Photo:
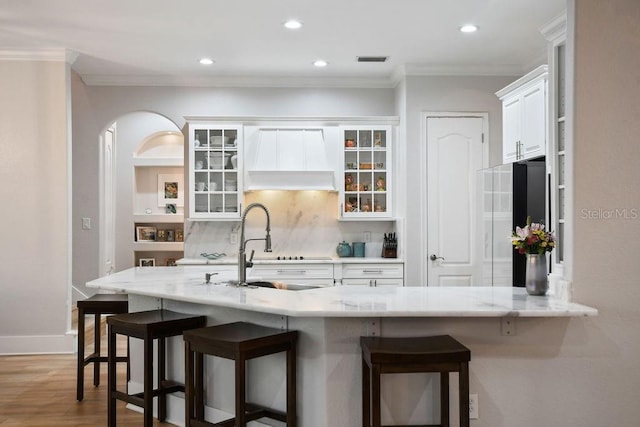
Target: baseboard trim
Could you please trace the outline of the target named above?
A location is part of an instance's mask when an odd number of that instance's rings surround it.
[[[25,336],[0,336],[0,355],[14,355],[47,354],[67,354],[75,352],[75,343],[76,339],[74,335],[63,334],[65,335]]]

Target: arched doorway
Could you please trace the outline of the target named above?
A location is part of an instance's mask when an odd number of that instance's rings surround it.
[[[101,136],[100,159],[100,249],[99,272],[101,276],[134,266],[136,261],[133,248],[135,237],[134,216],[142,214],[151,210],[150,215],[158,214],[160,207],[151,205],[145,209],[136,200],[136,191],[150,192],[148,187],[141,189],[136,174],[137,169],[154,169],[150,172],[163,171],[170,173],[183,173],[183,136],[176,124],[162,115],[151,112],[135,112],[119,117],[107,127]]]

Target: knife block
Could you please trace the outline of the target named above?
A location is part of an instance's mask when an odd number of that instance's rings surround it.
[[[383,248],[382,251],[382,257],[385,258],[397,258],[397,248]]]

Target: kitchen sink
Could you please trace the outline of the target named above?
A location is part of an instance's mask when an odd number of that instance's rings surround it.
[[[302,284],[296,284],[288,283],[277,281],[250,281],[246,283],[248,287],[257,287],[277,289],[283,290],[298,291],[320,288],[321,286],[316,285]]]

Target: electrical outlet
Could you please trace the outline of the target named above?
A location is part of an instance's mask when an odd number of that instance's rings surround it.
[[[82,229],[85,230],[90,230],[91,228],[91,218],[87,217],[83,217],[82,220]]]
[[[501,320],[501,335],[506,336],[512,336],[516,335],[516,326],[515,317],[502,317]]]
[[[238,244],[238,233],[236,232],[231,232],[229,238],[229,243],[232,244]]]
[[[380,324],[379,319],[368,319],[364,321],[365,336],[380,336]]]
[[[469,397],[469,415],[470,419],[479,419],[478,402],[478,395],[476,394],[470,394]]]
[[[369,231],[365,231],[363,234],[363,241],[366,243],[371,241],[371,232]]]

